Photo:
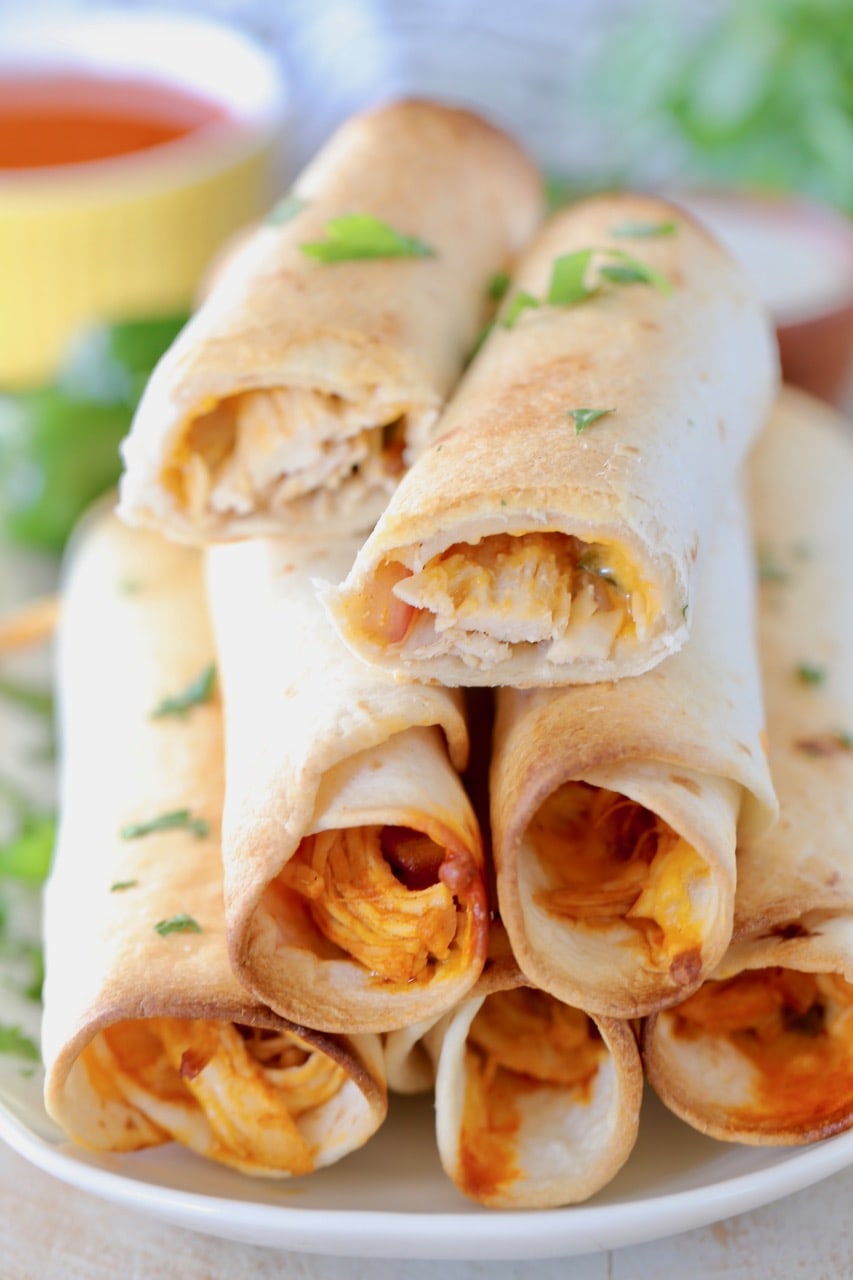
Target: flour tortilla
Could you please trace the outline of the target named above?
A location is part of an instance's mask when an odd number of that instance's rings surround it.
[[[631,1018],[672,1003],[697,987],[719,962],[730,940],[733,923],[736,835],[766,830],[776,816],[777,808],[762,738],[764,719],[753,628],[753,566],[741,499],[733,494],[702,567],[691,640],[678,654],[638,679],[555,690],[499,690],[491,774],[491,812],[500,911],[520,967],[532,983],[570,1004],[607,1016]],[[590,882],[573,915],[553,910],[555,899],[542,899],[557,883],[542,863],[534,834],[551,804],[577,793],[600,804],[603,793],[613,793],[614,812],[635,812],[627,802],[662,820],[679,839],[638,884],[650,892],[638,912],[642,920],[657,920],[665,935],[628,917],[632,899],[597,922],[591,919],[602,885]],[[595,834],[586,829],[577,841],[586,860]],[[566,876],[574,884],[585,875],[583,863]]]
[[[358,663],[337,639],[316,597],[314,578],[339,579],[352,561],[358,541],[349,538],[326,546],[280,539],[215,548],[208,553],[208,580],[226,709],[227,786],[223,847],[230,952],[235,970],[246,985],[284,1016],[331,1032],[383,1031],[442,1013],[470,990],[482,969],[487,947],[488,917],[482,847],[477,823],[457,773],[467,760],[468,740],[461,699],[457,692],[399,683]],[[326,835],[335,848],[390,828],[423,834],[443,852],[439,880],[453,918],[454,935],[446,955],[434,957],[404,980],[394,975],[395,959],[423,934],[424,918],[414,896],[392,879],[380,890],[374,874],[388,869],[381,858],[344,911],[348,921],[367,895],[375,918],[357,936],[388,954],[391,971],[374,970],[371,962],[349,952],[350,933],[333,947],[289,877]],[[349,851],[345,875],[335,881],[348,886],[353,854]]]
[[[227,957],[219,843],[223,780],[221,709],[217,694],[182,715],[151,715],[162,700],[187,688],[214,658],[197,555],[126,528],[111,515],[98,515],[77,536],[65,582],[59,641],[59,682],[62,741],[60,827],[55,862],[46,891],[46,973],[43,1039],[47,1109],[73,1139],[93,1148],[126,1151],[167,1141],[178,1130],[196,1151],[258,1176],[283,1176],[292,1170],[268,1159],[277,1114],[256,1128],[248,1112],[252,1091],[245,1055],[232,1024],[283,1033],[290,1047],[305,1050],[313,1067],[341,1078],[328,1100],[295,1118],[301,1152],[298,1171],[329,1164],[366,1142],[386,1114],[385,1086],[377,1037],[328,1037],[285,1021],[246,992],[232,975]],[[233,1142],[227,1141],[214,1113],[211,1120],[173,1072],[169,1099],[146,1093],[141,1063],[110,1054],[109,1035],[140,1036],[163,1020],[194,1038],[211,1032],[230,1036],[246,1074],[226,1080]],[[122,838],[123,829],[182,809],[207,828],[164,830],[135,838]],[[287,1111],[286,1094],[267,1076],[269,1112]],[[185,916],[200,930],[158,933],[156,925]]]
[[[504,1117],[504,1136],[499,1128],[484,1135],[472,1124],[477,1089],[489,1091],[490,1073],[480,1074],[470,1035],[476,1017],[490,1001],[492,1019],[502,993],[525,990],[528,985],[510,954],[501,929],[497,925],[489,962],[472,995],[430,1028],[422,1028],[420,1042],[410,1046],[407,1069],[399,1075],[406,1030],[386,1037],[385,1050],[390,1079],[409,1086],[416,1077],[431,1074],[435,1083],[436,1129],[440,1158],[446,1173],[462,1192],[478,1202],[505,1209],[555,1207],[585,1200],[612,1179],[627,1159],[636,1141],[642,1092],[642,1071],[633,1032],[628,1024],[607,1018],[593,1018],[596,1062],[592,1079],[585,1085],[536,1082],[530,1075],[512,1073],[508,1086],[517,1129]],[[522,1046],[533,1068],[543,1048],[538,1039]],[[544,1000],[554,1009],[559,1002],[538,992],[536,1008],[542,1013]]]
[[[204,304],[154,372],[123,450],[127,470],[122,485],[122,515],[183,540],[204,543],[285,531],[322,536],[326,530],[369,530],[399,479],[404,460],[423,446],[484,322],[491,277],[505,268],[536,227],[542,209],[541,180],[531,161],[510,138],[472,113],[425,101],[400,101],[355,117],[344,124],[294,185],[291,217],[274,215],[219,273]],[[330,220],[353,214],[371,215],[402,235],[418,237],[434,255],[323,263],[303,254],[300,245],[326,240]]]
[[[791,1079],[800,1070],[800,1086],[789,1088],[785,1106],[762,1097],[759,1074],[728,1037],[707,1034],[691,1039],[675,1034],[678,1008],[648,1021],[644,1051],[651,1082],[668,1106],[693,1125],[717,1137],[738,1142],[785,1144],[812,1141],[853,1125],[853,1013],[843,983],[853,983],[853,777],[853,605],[842,580],[853,555],[850,495],[853,490],[853,444],[849,425],[825,405],[800,392],[786,388],[752,461],[752,498],[761,573],[759,636],[767,703],[770,762],[782,809],[779,824],[764,839],[744,839],[739,848],[734,941],[712,977],[724,981],[744,972],[774,969],[818,975],[825,1008],[822,1033],[804,1039],[802,1066],[783,1064]]]
[[[606,195],[579,203],[553,217],[523,257],[506,306],[522,291],[544,299],[557,258],[592,248],[627,253],[669,281],[669,291],[649,284],[610,284],[580,305],[527,308],[509,330],[498,323],[447,408],[429,448],[405,477],[341,587],[326,598],[344,640],[364,659],[406,677],[449,685],[534,686],[603,681],[640,674],[681,648],[689,633],[694,607],[695,566],[718,521],[723,500],[771,406],[777,383],[777,355],[771,326],[747,279],[722,249],[681,210],[648,196]],[[628,239],[613,232],[634,223],[675,228],[674,233]],[[587,273],[603,268],[626,271],[625,261],[598,253]],[[584,427],[570,415],[581,408],[610,411]]]

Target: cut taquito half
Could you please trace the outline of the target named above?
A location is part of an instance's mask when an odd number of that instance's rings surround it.
[[[246,247],[217,276],[202,306],[159,365],[146,390],[126,444],[121,509],[125,517],[186,541],[207,542],[282,531],[323,534],[328,530],[368,530],[381,513],[409,457],[424,445],[482,327],[492,278],[504,269],[534,230],[542,213],[541,179],[529,158],[510,138],[472,113],[425,101],[400,101],[353,118],[340,128]]]
[[[588,199],[555,216],[524,255],[502,314],[436,429],[435,441],[405,477],[341,587],[327,596],[332,615],[346,642],[364,659],[410,678],[453,685],[532,686],[601,681],[639,674],[684,645],[692,620],[695,568],[752,439],[767,416],[776,387],[777,360],[771,327],[745,276],[720,247],[681,210],[648,196],[624,195]],[[517,310],[524,298],[541,304]]]
[[[697,987],[722,958],[732,933],[737,832],[765,831],[778,812],[763,742],[764,720],[753,623],[753,567],[742,499],[733,494],[703,563],[690,642],[678,654],[639,678],[594,686],[498,692],[490,787],[494,853],[500,911],[520,967],[533,984],[569,1003],[603,1015],[631,1018],[673,1003]]]
[[[205,607],[202,566],[195,554],[127,528],[110,515],[91,519],[76,541],[65,585],[59,642],[59,688],[62,729],[61,812],[56,860],[46,890],[44,1051],[46,1108],[73,1139],[93,1149],[126,1152],[175,1140],[199,1154],[251,1174],[270,1177],[300,1175],[335,1161],[365,1143],[385,1118],[387,1102],[378,1037],[324,1036],[277,1016],[237,984],[227,959],[219,836],[224,786],[221,708],[214,684],[212,642]]]
[[[782,808],[778,825],[761,840],[746,839],[739,848],[734,941],[710,981],[686,1002],[649,1020],[643,1039],[648,1078],[665,1103],[688,1123],[717,1138],[751,1144],[798,1144],[822,1138],[853,1126],[853,602],[838,577],[853,560],[853,443],[849,427],[831,409],[801,393],[785,390],[752,462],[752,495],[761,579],[759,625],[760,649],[767,704],[770,761]]]
[[[546,1208],[584,1201],[611,1180],[626,1161],[636,1141],[642,1092],[642,1070],[633,1031],[628,1023],[593,1017],[529,986],[511,958],[488,965],[474,993],[423,1035],[422,1052],[434,1064],[437,1143],[442,1164],[449,1177],[466,1196],[482,1204],[503,1209]]]
[[[441,1013],[469,991],[482,969],[487,949],[488,911],[482,846],[477,822],[456,770],[465,765],[468,743],[461,699],[454,691],[399,683],[357,661],[338,640],[317,599],[312,579],[343,576],[356,550],[353,539],[324,547],[283,540],[253,540],[208,552],[208,581],[225,703],[227,779],[223,847],[230,952],[236,973],[255,994],[287,1017],[329,1031],[383,1031]]]

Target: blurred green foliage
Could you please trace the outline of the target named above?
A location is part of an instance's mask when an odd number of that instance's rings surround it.
[[[640,6],[622,26],[615,28],[597,58],[582,94],[615,124],[622,163],[628,181],[644,176],[710,181],[762,190],[796,191],[853,213],[853,0],[726,0],[697,23],[695,9],[672,0]],[[667,173],[661,176],[661,153]]]
[[[17,543],[49,551],[60,551],[80,514],[98,496],[117,482],[120,471],[119,444],[129,429],[133,413],[153,367],[187,320],[185,314],[150,319],[98,324],[82,332],[70,345],[55,384],[21,392],[0,393],[0,534]]]

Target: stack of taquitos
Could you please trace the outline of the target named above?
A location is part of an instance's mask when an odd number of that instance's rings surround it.
[[[767,696],[770,760],[782,807],[778,826],[761,840],[747,840],[739,850],[734,942],[710,981],[685,1003],[649,1019],[644,1032],[644,1054],[651,1083],[670,1108],[702,1131],[730,1141],[777,1144],[808,1142],[851,1126],[853,1119],[853,616],[847,591],[838,589],[838,568],[853,557],[850,496],[853,491],[853,446],[836,414],[802,394],[786,390],[752,459],[753,504],[761,565],[760,649]]]
[[[213,654],[198,557],[157,539],[129,531],[110,516],[92,519],[76,540],[65,588],[59,646],[63,762],[59,843],[46,897],[46,977],[43,1038],[46,1108],[76,1140],[94,1148],[127,1151],[176,1140],[201,1154],[259,1176],[299,1175],[338,1159],[364,1143],[384,1119],[387,1100],[378,1038],[323,1036],[283,1020],[248,994],[232,975],[226,953],[219,834],[223,786],[221,708],[205,676]]]

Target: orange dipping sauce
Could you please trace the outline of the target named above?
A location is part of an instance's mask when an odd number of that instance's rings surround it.
[[[168,143],[214,123],[226,122],[228,112],[219,104],[162,82],[123,80],[77,74],[43,75],[0,80],[0,170],[19,170],[84,163],[122,156]]]

